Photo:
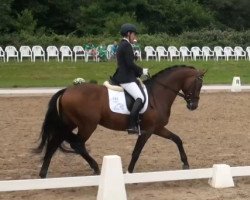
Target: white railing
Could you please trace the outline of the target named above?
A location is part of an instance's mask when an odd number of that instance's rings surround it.
[[[0,192],[12,191],[31,190],[45,189],[66,188],[74,187],[99,186],[97,198],[99,200],[109,200],[116,199],[117,195],[119,195],[119,199],[126,199],[126,195],[125,184],[157,182],[166,181],[188,180],[197,179],[209,179],[209,184],[213,187],[217,188],[232,187],[234,186],[233,177],[246,176],[250,176],[250,166],[236,167],[230,167],[224,164],[214,165],[213,168],[197,169],[184,170],[164,171],[156,172],[136,173],[128,174],[130,173],[123,174],[122,169],[121,160],[119,156],[105,156],[103,160],[101,175],[99,176],[88,176],[74,177],[58,178],[38,179],[16,180],[10,180],[0,181]]]
[[[99,176],[82,176],[78,177],[72,177],[58,178],[38,179],[15,180],[12,180],[0,181],[0,192],[7,191],[13,191],[32,190],[49,189],[66,188],[77,187],[94,186],[98,186],[99,182]]]
[[[49,94],[53,94],[63,88],[16,88],[12,89],[8,88],[6,89],[0,88],[0,95],[30,95]],[[203,86],[201,90],[202,92],[211,91],[229,91],[233,92],[250,91],[250,85],[241,85],[240,77],[233,77],[232,85],[203,85]]]

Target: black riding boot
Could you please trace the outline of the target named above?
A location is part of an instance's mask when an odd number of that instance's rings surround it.
[[[137,134],[139,133],[138,126],[138,121],[139,111],[142,109],[143,105],[142,100],[139,98],[137,98],[134,103],[130,114],[129,122],[129,126],[127,130],[129,134],[133,134],[137,133]]]

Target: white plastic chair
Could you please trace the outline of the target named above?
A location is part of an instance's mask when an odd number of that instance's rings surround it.
[[[63,63],[64,57],[68,57],[72,60],[70,61],[73,61],[73,54],[69,46],[61,46],[60,48],[61,56],[61,60]]]
[[[228,62],[229,58],[235,58],[236,60],[236,56],[234,50],[231,48],[233,47],[228,46],[224,47],[224,51],[223,49],[225,57],[225,58]]]
[[[57,47],[55,46],[48,46],[46,49],[47,56],[47,60],[49,63],[49,58],[52,57],[52,58],[56,58],[59,63],[59,52]]]
[[[234,49],[235,57],[236,60],[238,61],[240,57],[242,57],[246,59],[246,51],[244,51],[242,47],[238,46],[237,45]]]
[[[189,57],[191,60],[192,58],[192,52],[185,46],[181,46],[179,49],[181,56],[181,57],[184,62],[186,57],[187,59]]]
[[[207,46],[203,46],[202,49],[203,61],[205,59],[207,62],[210,57],[213,58],[214,58],[214,51],[213,51]]]
[[[37,45],[35,46],[33,46],[32,49],[33,58],[33,62],[35,62],[36,57],[39,57],[44,60],[45,63],[45,52],[41,46]]]
[[[247,56],[250,62],[250,47],[249,45],[246,49]]]
[[[174,58],[180,58],[180,51],[178,51],[178,49],[174,46],[169,46],[168,49],[169,55],[171,62],[173,59]]]
[[[168,52],[165,48],[164,46],[157,46],[156,49],[157,54],[158,58],[158,61],[162,60],[161,59],[162,56],[163,58],[165,58],[163,57],[168,58]]]
[[[220,46],[215,46],[214,49],[215,55],[215,59],[218,61],[219,58],[225,58],[226,60],[226,56],[225,56],[223,48]]]
[[[20,56],[20,61],[22,62],[23,57],[31,58],[30,59],[32,62],[32,52],[30,47],[28,46],[22,46],[19,48]]]
[[[74,56],[75,60],[75,63],[77,61],[77,57],[82,57],[83,58],[84,57],[85,59],[86,53],[85,55],[85,51],[82,46],[74,46],[73,49],[74,54],[75,58]]]
[[[141,52],[140,50],[135,50],[134,52],[134,56],[141,61],[142,61],[142,57]]]
[[[156,52],[152,46],[145,46],[144,50],[146,53],[146,61],[147,59],[147,62],[150,57],[154,58],[154,56],[157,61],[157,56]]]
[[[18,52],[14,46],[6,46],[5,49],[7,63],[9,60],[9,58],[14,57],[12,58],[16,58],[19,63],[19,53]]]
[[[1,46],[0,49],[0,58],[3,58],[4,63],[5,61],[5,53],[3,49],[2,48]]]
[[[194,60],[196,61],[197,58],[203,58],[203,54],[200,48],[196,46],[192,47],[191,48],[192,55]]]
[[[138,60],[142,61],[142,55],[141,48],[138,46],[134,44],[132,44],[133,52],[136,60],[140,59]]]

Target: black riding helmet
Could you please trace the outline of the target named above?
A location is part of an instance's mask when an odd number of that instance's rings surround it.
[[[137,31],[135,25],[127,23],[125,25],[124,23],[121,27],[120,33],[122,36],[126,36],[128,32],[132,32],[137,33]]]

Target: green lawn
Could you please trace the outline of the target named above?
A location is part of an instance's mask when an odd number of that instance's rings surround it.
[[[117,64],[113,61],[96,63],[97,62],[90,62],[86,63],[82,61],[74,62],[67,61],[63,62],[49,61],[51,62],[36,61],[34,64],[28,61],[22,62],[11,61],[7,63],[0,62],[0,88],[13,87],[63,87],[72,84],[72,80],[77,77],[81,77],[88,81],[91,80],[96,80],[100,84],[102,84],[104,80],[108,79],[114,72]],[[178,64],[190,65],[200,69],[209,69],[204,80],[205,84],[231,84],[233,76],[240,76],[242,84],[250,84],[250,61],[241,60],[239,61],[215,61],[211,60],[207,62],[203,61],[184,61],[186,62],[176,61],[172,62],[164,60],[160,62],[153,61],[145,62],[147,61],[138,62],[138,65],[149,68],[151,75],[165,68]]]

